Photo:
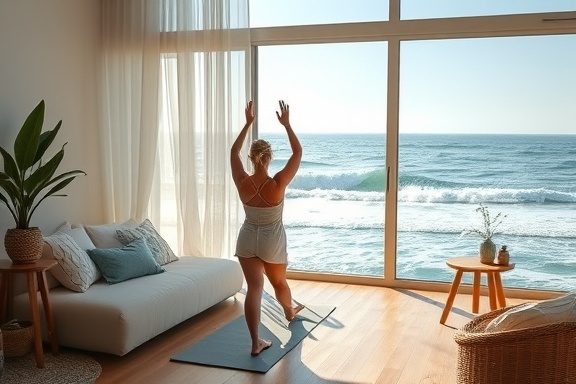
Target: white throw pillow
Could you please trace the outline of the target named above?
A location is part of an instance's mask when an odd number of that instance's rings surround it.
[[[80,292],[84,292],[89,288],[91,284],[98,280],[101,276],[100,272],[88,255],[74,240],[70,235],[62,232],[57,232],[50,236],[44,237],[44,242],[51,248],[51,252],[43,252],[43,258],[48,258],[53,257],[59,264],[49,270],[56,279],[65,287],[73,291]]]
[[[121,224],[114,223],[97,225],[85,225],[83,226],[96,248],[102,249],[115,248],[119,248],[124,245],[118,239],[116,235],[116,230],[127,228],[135,228],[138,224],[133,220],[129,220]]]
[[[160,265],[164,265],[179,259],[173,252],[168,244],[160,235],[156,230],[151,222],[147,218],[138,226],[134,228],[130,228],[118,229],[116,232],[117,237],[122,244],[126,245],[139,238],[143,238],[150,249],[156,261]]]
[[[72,238],[83,250],[87,250],[96,248],[92,241],[82,226],[72,226],[70,222],[66,222],[60,226],[56,232],[65,233],[72,237]]]
[[[576,293],[572,293],[557,298],[535,303],[536,302],[525,303],[517,306],[501,314],[492,320],[486,328],[486,332],[493,332],[529,328],[560,322],[576,321]]]

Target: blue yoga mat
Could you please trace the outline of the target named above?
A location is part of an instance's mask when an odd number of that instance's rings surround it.
[[[265,373],[305,338],[308,334],[334,311],[335,307],[312,305],[301,310],[293,321],[289,322],[285,319],[281,306],[267,294],[262,304],[262,313],[259,334],[261,338],[272,341],[273,345],[256,356],[250,356],[251,342],[244,316],[240,316],[216,331],[183,350],[172,357],[170,361],[220,367]]]

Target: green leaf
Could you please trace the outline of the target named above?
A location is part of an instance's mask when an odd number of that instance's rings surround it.
[[[42,184],[41,188],[34,190],[30,195],[31,198],[34,199],[40,194],[40,192],[52,185],[64,179],[70,178],[70,182],[76,177],[81,174],[86,175],[86,173],[82,171],[78,170],[69,171],[59,175],[56,177]],[[51,191],[47,192],[47,195],[58,191],[59,190]]]
[[[29,115],[24,123],[17,136],[14,145],[15,160],[19,168],[22,172],[30,168],[35,162],[41,132],[43,124],[45,107],[44,100],[42,100]]]
[[[16,223],[17,221],[17,217],[15,212],[12,207],[9,203],[7,198],[0,192],[0,201],[2,201],[6,206],[12,215],[13,218]]]
[[[83,171],[79,170],[71,170],[73,171],[68,171],[59,175],[51,180],[49,184],[52,184],[64,178],[73,177],[74,178],[80,175],[85,175],[87,174]]]
[[[31,194],[46,187],[49,182],[50,178],[54,175],[63,158],[64,154],[64,150],[62,148],[55,156],[46,163],[34,171],[27,179],[24,183],[24,190]]]
[[[70,177],[62,181],[49,190],[46,196],[50,196],[59,191],[69,184],[70,182],[74,180],[75,177]]]
[[[50,146],[54,140],[57,134],[60,129],[62,122],[62,120],[60,120],[54,129],[49,131],[44,132],[40,135],[38,149],[34,160],[34,164],[38,162],[42,157],[46,151]]]
[[[9,179],[0,179],[0,188],[5,191],[10,199],[13,203],[15,206],[19,200],[20,192],[19,187],[15,185],[13,181]]]
[[[4,160],[4,174],[9,178],[13,179],[16,183],[20,184],[20,174],[18,170],[17,165],[13,157],[6,151],[0,147],[0,152]]]
[[[39,200],[30,211],[26,220],[27,224],[26,225],[28,226],[31,218],[33,214],[36,209],[40,204],[40,203],[48,197],[53,195],[57,192],[64,188],[66,186],[73,180],[74,180],[75,176],[74,177],[70,177],[67,179],[61,182],[56,185],[51,189],[40,199]],[[59,195],[62,196],[68,196],[66,195]]]

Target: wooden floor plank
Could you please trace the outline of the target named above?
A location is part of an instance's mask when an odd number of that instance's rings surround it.
[[[121,357],[97,353],[89,353],[101,364],[103,371],[96,384],[136,383],[141,384],[155,383],[187,384],[194,383],[213,384],[224,383],[233,384],[318,383],[367,384],[372,383],[395,384],[434,383],[455,384],[457,347],[453,339],[454,332],[474,318],[471,295],[458,294],[445,325],[438,323],[448,293],[393,289],[379,287],[295,280],[290,282],[294,298],[305,304],[332,305],[337,307],[331,316],[265,374],[181,363],[171,362],[170,357],[243,314],[243,293],[238,293],[235,299],[229,299],[178,325]],[[490,311],[487,298],[481,297],[480,313]],[[523,299],[508,300],[508,305],[520,304]],[[274,295],[269,286],[267,291]]]

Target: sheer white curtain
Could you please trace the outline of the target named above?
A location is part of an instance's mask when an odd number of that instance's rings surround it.
[[[142,219],[148,216],[179,254],[227,257],[232,256],[241,213],[241,206],[229,172],[229,148],[243,122],[243,109],[249,97],[250,69],[250,40],[248,24],[248,0],[207,1],[193,0],[105,0],[103,4],[104,64],[104,152],[110,218],[119,221],[129,218]]]
[[[141,219],[147,216],[152,184],[158,134],[159,98],[159,66],[160,44],[158,8],[152,6],[154,2],[137,0],[125,1],[105,0],[103,4],[103,33],[102,104],[102,159],[103,163],[107,214],[108,219],[115,221],[122,221],[130,218]]]

